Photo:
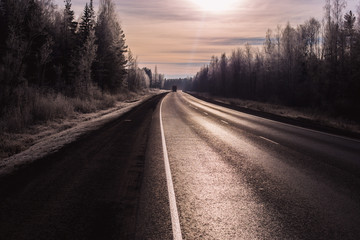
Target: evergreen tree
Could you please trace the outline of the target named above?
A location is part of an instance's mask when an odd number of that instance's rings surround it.
[[[97,60],[95,66],[96,80],[103,90],[108,90],[113,92],[117,92],[127,88],[127,81],[125,81],[126,71],[126,66],[127,62],[125,53],[127,52],[127,47],[125,43],[125,35],[117,19],[114,4],[112,0],[101,0],[100,3],[98,19],[96,26],[96,33],[98,49],[97,52]]]
[[[74,12],[71,8],[72,4],[71,5],[71,0],[65,0],[65,8],[63,14],[63,19],[62,40],[62,44],[60,53],[62,56],[63,76],[65,82],[69,87],[73,83],[75,78],[76,72],[75,54],[76,46],[76,37],[77,23],[74,19]]]
[[[86,4],[81,19],[79,30],[80,34],[80,39],[81,43],[84,43],[92,30],[94,30],[95,24],[95,17],[93,7],[92,0],[91,0],[89,6],[87,2]]]
[[[88,90],[92,82],[92,70],[94,61],[96,57],[97,45],[96,45],[94,13],[91,0],[89,6],[86,2],[79,26],[79,35],[78,33],[79,40],[79,44],[78,51],[76,56],[77,62],[77,76],[75,82],[77,95],[79,95],[83,98],[85,98],[88,92]]]
[[[356,34],[355,28],[356,18],[352,12],[353,11],[349,11],[349,13],[346,13],[344,17],[344,29],[346,41],[346,51],[352,62],[352,57],[353,49],[355,42],[355,32]]]
[[[146,67],[144,67],[143,70],[148,77],[149,79],[149,88],[151,88],[153,84],[153,80],[152,79],[153,75],[151,69],[150,69]]]
[[[77,22],[74,21],[74,12],[71,8],[72,5],[71,0],[65,0],[64,19],[64,29],[65,37],[70,39],[73,38],[74,35],[76,31],[77,26]]]

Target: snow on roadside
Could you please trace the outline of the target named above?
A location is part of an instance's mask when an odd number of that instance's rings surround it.
[[[31,147],[19,153],[4,159],[0,159],[0,175],[8,174],[15,170],[18,166],[27,164],[57,151],[66,145],[74,141],[87,132],[95,130],[99,128],[108,122],[119,117],[147,100],[153,96],[161,93],[164,91],[150,91],[149,94],[141,96],[136,101],[128,102],[118,102],[115,107],[97,112],[86,114],[81,114],[76,118],[63,121],[56,129],[40,132],[33,138],[37,139]],[[60,131],[63,128],[68,128]]]

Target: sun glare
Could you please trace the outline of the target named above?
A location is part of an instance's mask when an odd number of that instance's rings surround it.
[[[205,11],[217,12],[221,12],[231,10],[234,6],[236,2],[236,0],[190,0],[194,3],[202,10]]]

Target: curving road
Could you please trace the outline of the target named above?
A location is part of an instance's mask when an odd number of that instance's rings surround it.
[[[360,233],[360,141],[310,130],[242,113],[202,101],[182,92],[168,94],[153,116],[146,156],[145,168],[138,214],[136,239],[320,239],[359,239]],[[166,165],[168,160],[171,171],[171,184],[175,194],[176,209],[171,205],[171,196]],[[164,131],[167,154],[163,153],[161,127]],[[176,219],[173,215],[177,215],[180,227],[180,235],[177,228]],[[160,124],[160,110],[162,125]],[[166,154],[168,159],[163,160]]]

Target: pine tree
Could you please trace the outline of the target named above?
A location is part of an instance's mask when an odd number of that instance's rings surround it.
[[[61,50],[62,57],[63,75],[65,82],[70,87],[73,82],[75,77],[76,69],[75,71],[76,66],[74,57],[74,52],[76,48],[76,36],[77,22],[74,21],[74,12],[71,8],[72,4],[71,5],[71,0],[65,0],[65,7],[63,15],[62,44],[62,52]]]
[[[127,81],[125,81],[126,71],[126,66],[127,62],[125,53],[127,52],[127,47],[125,43],[125,35],[117,19],[114,3],[110,0],[100,0],[100,9],[96,26],[96,33],[98,49],[97,54],[97,59],[95,68],[96,74],[96,80],[103,90],[108,90],[113,92],[117,92],[127,88]]]
[[[96,57],[97,45],[96,46],[95,28],[94,13],[92,5],[92,1],[91,0],[89,6],[86,2],[79,26],[79,32],[78,36],[79,40],[78,42],[79,46],[78,47],[76,56],[77,76],[75,81],[76,89],[76,94],[83,98],[87,97],[88,90],[92,82],[92,68]]]
[[[86,41],[87,37],[89,36],[91,31],[94,30],[95,24],[95,14],[93,8],[92,0],[91,0],[89,6],[87,2],[86,4],[81,19],[79,30],[80,34],[80,40],[82,44]]]
[[[355,35],[355,26],[356,18],[352,12],[353,11],[349,11],[349,13],[346,13],[344,17],[344,28],[346,40],[346,50],[350,57],[351,60],[352,58],[352,54],[354,45]]]
[[[90,14],[91,24],[92,27],[95,27],[95,16],[96,18],[95,12],[93,6],[93,0],[90,0],[89,7]]]
[[[77,26],[77,24],[74,20],[74,12],[71,8],[72,5],[71,0],[65,0],[64,19],[64,33],[68,36],[65,36],[70,38],[72,37],[71,34],[75,34]]]
[[[81,19],[79,30],[80,32],[81,40],[85,41],[90,32],[91,27],[90,24],[90,10],[88,4],[86,3],[83,13],[83,15]]]

